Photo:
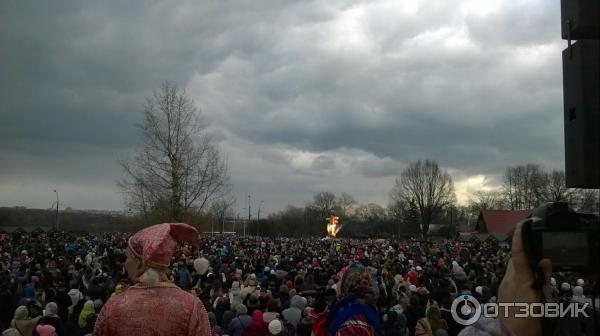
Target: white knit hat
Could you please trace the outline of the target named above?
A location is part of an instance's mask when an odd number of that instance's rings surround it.
[[[193,264],[195,269],[199,274],[203,275],[208,271],[210,264],[208,260],[206,258],[202,257],[194,260]]]
[[[564,291],[570,291],[571,289],[571,287],[569,283],[565,282],[564,281],[561,285],[561,290]]]
[[[576,282],[577,286],[582,286],[586,283],[585,282],[584,280],[580,278],[579,280],[578,278]]]
[[[417,292],[417,288],[416,286],[411,284],[408,289],[409,289],[410,292]]]
[[[274,320],[272,320],[268,325],[268,329],[271,335],[277,335],[282,332],[283,328],[282,322],[276,319]]]

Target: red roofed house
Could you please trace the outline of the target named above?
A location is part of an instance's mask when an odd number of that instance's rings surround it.
[[[482,210],[479,215],[476,228],[479,234],[488,234],[498,238],[509,235],[512,230],[517,223],[531,215],[532,211],[531,209],[529,210]]]

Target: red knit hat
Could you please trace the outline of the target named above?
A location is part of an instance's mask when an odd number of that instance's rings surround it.
[[[139,231],[130,238],[128,243],[130,251],[145,264],[153,268],[160,269],[164,269],[169,267],[171,260],[177,246],[180,241],[187,242],[197,249],[198,243],[198,231],[193,227],[184,223],[166,223],[150,226]]]

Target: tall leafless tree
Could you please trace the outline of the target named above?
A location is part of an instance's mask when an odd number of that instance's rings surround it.
[[[572,203],[574,200],[574,194],[575,190],[567,187],[566,184],[565,173],[562,171],[554,170],[548,174],[546,189],[546,197],[547,201],[552,202],[567,202]]]
[[[223,197],[212,202],[210,206],[210,212],[212,216],[212,220],[213,224],[217,224],[217,228],[222,234],[225,230],[225,222],[228,217],[233,217],[233,207],[235,203],[235,199]],[[214,228],[210,231],[214,231]]]
[[[342,211],[341,215],[345,217],[347,216],[347,211],[353,206],[357,204],[357,202],[354,198],[354,197],[347,193],[342,193],[342,195],[338,197],[337,202],[338,206],[341,210]]]
[[[354,214],[354,218],[362,221],[375,220],[382,220],[386,218],[387,214],[386,209],[379,205],[374,203],[370,203],[368,204],[361,204],[357,206]]]
[[[126,176],[118,183],[130,208],[142,211],[146,214],[150,211],[159,211],[164,219],[181,220],[192,210],[201,211],[212,201],[219,198],[228,192],[229,180],[228,168],[221,156],[215,140],[208,134],[203,117],[187,93],[166,81],[152,96],[147,98],[144,108],[142,121],[139,126],[143,139],[143,143],[134,156],[120,162]]]
[[[331,192],[325,191],[326,192],[321,192],[315,195],[313,202],[313,207],[318,210],[320,217],[327,218],[330,214],[336,207],[336,198],[335,194]]]
[[[576,189],[574,196],[576,200],[576,205],[575,207],[577,211],[588,213],[600,213],[600,190],[596,189]]]
[[[469,200],[468,208],[470,216],[474,217],[478,216],[481,210],[492,209],[503,209],[507,206],[502,193],[503,192],[494,190],[486,191],[481,190],[473,193]]]
[[[504,187],[504,192],[509,208],[513,210],[530,209],[538,206],[542,203],[548,201],[547,188],[549,180],[548,175],[540,165],[536,164],[528,164],[526,165],[507,168],[505,175]]]
[[[555,170],[550,172],[546,171],[542,166],[535,164],[529,164],[507,168],[503,188],[504,197],[509,209],[528,209],[536,207],[547,202],[565,202],[572,203],[576,201],[575,190],[566,187],[565,175],[564,171]]]
[[[414,203],[418,209],[421,223],[421,233],[427,236],[428,229],[433,220],[445,207],[455,203],[454,185],[451,177],[445,170],[441,169],[436,161],[427,160],[423,161],[420,160],[412,163],[402,171],[401,175],[396,179],[396,183],[391,193],[391,199],[408,204]]]

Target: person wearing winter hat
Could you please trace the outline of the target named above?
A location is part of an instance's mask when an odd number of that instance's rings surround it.
[[[276,319],[269,322],[268,327],[269,335],[282,335],[284,330],[283,325],[283,324],[280,320]]]
[[[254,294],[250,294],[248,297],[246,305],[248,309],[248,313],[252,315],[256,309],[257,310],[260,309],[260,302],[258,296]]]
[[[410,335],[414,335],[418,319],[419,320],[425,317],[426,307],[423,303],[418,296],[413,294],[409,299],[409,304],[408,308],[404,310],[403,314],[407,317],[407,326],[409,330]]]
[[[222,333],[222,331],[218,323],[217,324],[217,319],[215,313],[213,312],[209,312],[207,313],[209,322],[211,327],[211,335],[221,335]]]
[[[560,300],[567,301],[571,299],[572,297],[572,289],[570,284],[566,282],[564,282],[561,284],[559,296]]]
[[[252,315],[251,323],[246,329],[244,333],[245,336],[263,336],[268,335],[268,326],[264,321],[262,312],[259,310],[255,310]]]
[[[302,313],[302,317],[298,324],[297,323],[296,331],[296,335],[299,336],[309,336],[312,334],[313,324],[313,308],[311,307],[305,307]]]
[[[70,297],[71,301],[71,304],[68,309],[70,315],[73,311],[73,308],[78,302],[84,298],[83,294],[80,290],[79,288],[79,284],[75,283],[74,283],[72,284],[71,284],[69,292],[66,294]]]
[[[461,267],[457,261],[452,261],[452,272],[453,274],[457,274],[464,273],[464,269]]]
[[[31,335],[36,325],[40,318],[41,317],[37,317],[32,319],[29,318],[29,314],[28,310],[26,306],[20,305],[22,306],[17,307],[15,311],[14,318],[11,323],[11,328],[17,329],[21,335]]]
[[[591,305],[592,301],[583,294],[583,287],[579,286],[575,286],[573,289],[573,293],[572,300],[576,302],[581,303],[583,304],[588,303]]]
[[[56,330],[53,325],[43,324],[38,324],[35,329],[36,335],[39,336],[55,336],[56,334]]]
[[[163,335],[209,335],[211,331],[208,315],[203,305],[197,297],[181,289],[169,280],[167,273],[172,258],[180,242],[185,242],[197,249],[198,245],[198,231],[188,224],[180,223],[166,223],[152,226],[142,229],[129,238],[126,254],[125,268],[130,279],[135,284],[126,291],[119,295],[111,297],[102,309],[98,317],[94,332],[94,336],[115,336],[144,334]],[[208,263],[199,261],[194,261],[194,266]],[[200,273],[207,270],[195,268]],[[177,310],[177,314],[171,313]],[[163,316],[169,316],[168,320]]]
[[[9,328],[2,332],[1,336],[22,336],[20,332],[17,329],[13,328]]]
[[[230,303],[231,307],[235,307],[240,304],[242,303],[243,299],[240,285],[239,281],[233,281],[230,289],[229,294]]]
[[[279,303],[277,300],[273,299],[269,299],[266,306],[267,308],[265,312],[263,313],[263,317],[266,323],[270,323],[271,321],[279,318],[280,317],[279,310]]]
[[[54,302],[49,302],[46,306],[44,312],[44,316],[38,321],[38,325],[50,325],[54,327],[57,335],[62,336],[64,333],[64,329],[63,323],[58,315],[58,305]]]
[[[483,293],[483,287],[481,286],[476,286],[475,291],[475,293],[479,294],[477,295],[482,295]]]
[[[247,309],[245,305],[240,304],[235,307],[236,317],[231,320],[227,326],[227,332],[232,336],[241,336],[249,325],[252,323],[252,319],[247,313]]]
[[[290,307],[282,311],[282,315],[285,320],[291,324],[296,328],[298,323],[302,317],[302,313],[306,304],[305,299],[298,295],[296,295],[291,298],[290,303]]]
[[[89,320],[88,318],[92,315],[94,315],[96,312],[94,308],[94,302],[90,300],[89,300],[87,301],[86,301],[79,315],[78,322],[79,327],[81,328],[85,328]]]
[[[375,307],[375,303],[377,302],[378,288],[367,268],[356,262],[342,270],[341,284],[337,299],[332,303],[328,314],[329,322],[327,326],[327,334],[343,336],[348,335],[373,335],[381,333],[381,328],[378,313]]]
[[[426,309],[426,316],[418,320],[415,329],[415,335],[423,336],[428,335],[435,335],[438,330],[447,330],[448,328],[447,322],[441,317],[441,313],[439,309],[435,304]]]

